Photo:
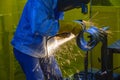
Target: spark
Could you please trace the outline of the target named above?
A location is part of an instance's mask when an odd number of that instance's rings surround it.
[[[75,37],[75,35],[71,33],[69,37],[65,38],[57,39],[59,38],[54,38],[51,43],[51,41],[48,41],[47,49],[48,51],[48,56],[52,55],[59,47],[60,46],[69,41]]]

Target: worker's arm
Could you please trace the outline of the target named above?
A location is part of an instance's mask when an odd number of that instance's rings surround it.
[[[54,12],[53,11],[55,2],[52,6],[50,2],[50,4],[48,3],[52,0],[45,2],[47,3],[42,3],[45,1],[42,2],[41,0],[41,2],[37,0],[33,2],[31,4],[31,8],[29,9],[30,11],[30,18],[29,22],[30,20],[30,25],[32,29],[32,33],[35,34],[43,36],[52,36],[56,34],[58,32],[59,28],[58,24],[58,20],[55,19]]]

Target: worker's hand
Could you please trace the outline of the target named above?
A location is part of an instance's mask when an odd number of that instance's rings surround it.
[[[59,33],[69,32],[74,34],[75,35],[79,34],[79,32],[80,32],[84,29],[83,26],[84,26],[82,22],[80,21],[70,21],[60,20],[59,22],[60,28]]]

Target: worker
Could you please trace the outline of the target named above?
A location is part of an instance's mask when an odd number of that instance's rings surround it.
[[[56,35],[58,33],[66,32],[71,32],[76,34],[76,30],[81,31],[81,29],[82,29],[80,24],[76,22],[70,22],[66,24],[69,30],[66,29],[67,30],[63,31],[64,29],[61,29],[62,23],[64,23],[63,16],[64,18],[64,11],[70,10],[79,6],[73,6],[77,3],[82,3],[86,4],[90,1],[88,0],[28,0],[25,5],[20,20],[13,38],[11,42],[11,43],[13,47],[13,51],[16,58],[25,74],[26,78],[26,80],[62,80],[62,74],[60,69],[54,57],[54,55],[48,56],[47,55],[47,49],[46,45],[47,39],[48,37]]]

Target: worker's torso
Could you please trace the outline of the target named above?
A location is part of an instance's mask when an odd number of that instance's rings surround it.
[[[30,16],[32,5],[30,4],[34,4],[32,2],[32,0],[29,0],[26,4],[23,11],[21,18],[15,33],[14,37],[12,41],[12,44],[15,48],[24,53],[30,55],[34,57],[40,57],[45,55],[46,47],[45,49],[46,45],[46,40],[47,36],[45,36],[43,37],[42,35],[35,33],[32,32],[32,29],[30,20],[31,14]],[[55,10],[54,9],[54,14],[57,20],[59,18],[60,14],[60,13]],[[36,4],[35,2],[36,6],[39,6],[40,4],[36,2]],[[40,14],[40,16],[45,16],[41,14]],[[38,0],[41,1],[43,0]]]

